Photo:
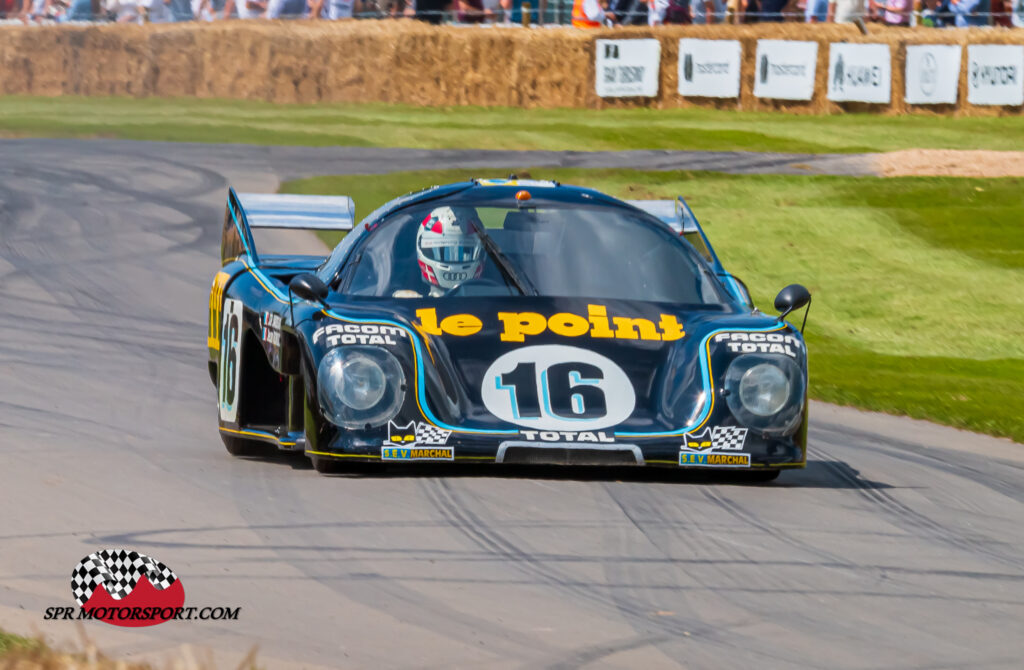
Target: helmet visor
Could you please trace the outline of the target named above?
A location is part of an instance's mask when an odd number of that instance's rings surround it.
[[[427,257],[433,260],[446,263],[465,263],[474,261],[479,258],[481,250],[480,246],[476,244],[469,245],[465,244],[454,244],[452,245],[436,246],[423,248],[422,250]]]

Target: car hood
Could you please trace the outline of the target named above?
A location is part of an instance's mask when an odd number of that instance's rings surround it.
[[[345,342],[388,345],[403,359],[420,411],[440,423],[481,430],[530,429],[564,431],[608,430],[652,432],[685,425],[700,412],[723,369],[712,369],[713,355],[719,344],[714,337],[722,333],[786,328],[775,318],[736,310],[730,306],[685,306],[648,302],[526,297],[387,301],[387,305],[367,302],[346,302],[326,311],[325,317],[392,325],[399,330],[374,342],[372,335],[355,335]],[[799,336],[791,332],[780,346],[802,348]],[[312,339],[325,349],[342,341],[327,342],[322,329]],[[401,346],[407,337],[411,346]]]

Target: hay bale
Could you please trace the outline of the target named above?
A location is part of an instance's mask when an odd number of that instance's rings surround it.
[[[966,101],[966,68],[961,69],[959,102],[955,105],[915,106],[904,103],[904,63],[907,44],[1024,44],[1020,31],[979,29],[949,31],[871,26],[871,35],[863,35],[851,25],[786,23],[744,25],[636,27],[584,31],[567,28],[528,30],[498,27],[485,29],[432,26],[409,20],[388,21],[241,21],[138,26],[122,25],[42,27],[0,26],[0,93],[39,95],[103,95],[215,97],[299,103],[332,102],[395,102],[433,106],[459,105],[541,107],[627,108],[632,107],[773,110],[805,114],[828,114],[857,111],[959,115],[1019,114],[1022,108],[970,106]],[[594,42],[603,38],[655,38],[661,42],[662,56],[658,96],[651,98],[600,99],[594,91]],[[887,105],[827,101],[828,52],[830,42],[881,43],[889,45],[893,61],[892,103]],[[743,50],[739,99],[682,98],[677,92],[678,40],[684,37],[740,40]],[[819,43],[815,94],[811,101],[766,100],[753,97],[756,46],[759,39],[811,40]]]

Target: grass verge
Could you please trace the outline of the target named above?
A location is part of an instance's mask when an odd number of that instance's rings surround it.
[[[196,99],[0,96],[0,135],[43,137],[107,137],[124,139],[285,145],[438,148],[585,150],[671,149],[675,150],[768,151],[794,153],[842,153],[886,151],[911,148],[998,149],[1024,145],[1024,117],[954,118],[939,116],[885,116],[866,114],[819,116],[693,109],[681,110],[609,110],[477,108],[427,108],[404,105],[366,104],[276,104],[252,101]]]
[[[727,268],[746,281],[757,304],[768,309],[777,291],[790,282],[804,283],[814,294],[807,335],[810,353],[812,397],[830,402],[919,418],[1024,441],[1024,236],[1020,224],[1024,201],[1023,179],[865,178],[801,176],[740,176],[706,173],[514,168],[538,177],[591,186],[624,198],[687,198]],[[457,170],[311,178],[284,184],[284,192],[353,195],[359,217],[394,196],[429,185],[476,176],[503,176],[509,169],[488,172]]]

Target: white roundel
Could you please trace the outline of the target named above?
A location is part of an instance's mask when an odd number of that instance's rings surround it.
[[[632,415],[636,400],[632,384],[625,372],[610,359],[594,352],[564,345],[537,345],[519,348],[501,356],[491,364],[484,376],[481,389],[482,400],[488,411],[502,420],[531,429],[563,431],[592,431],[617,425]]]

